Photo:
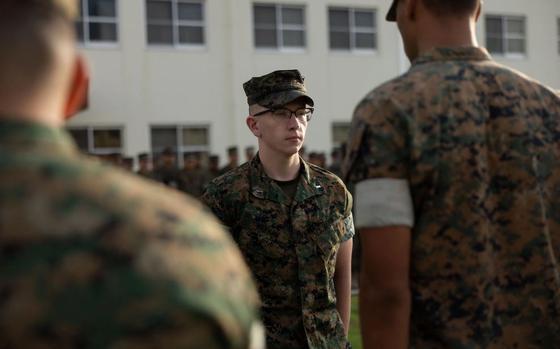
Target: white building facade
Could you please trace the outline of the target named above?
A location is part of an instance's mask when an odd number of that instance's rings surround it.
[[[119,153],[130,156],[143,152],[158,152],[166,146],[180,152],[197,151],[219,155],[224,164],[226,147],[236,145],[240,149],[257,143],[246,127],[247,106],[242,84],[251,78],[278,69],[299,69],[306,78],[306,85],[315,102],[315,113],[308,129],[306,147],[308,151],[328,152],[344,140],[355,104],[372,88],[404,71],[408,65],[395,24],[383,20],[391,0],[81,0],[81,17],[77,24],[83,54],[88,58],[92,74],[88,109],[71,120],[68,127],[84,151],[98,154]],[[556,89],[560,89],[560,0],[486,0],[477,29],[480,44],[488,47],[496,60],[515,68]]]

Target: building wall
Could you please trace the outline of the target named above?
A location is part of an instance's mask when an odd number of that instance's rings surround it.
[[[307,48],[299,53],[256,50],[253,43],[253,0],[205,0],[206,29],[206,44],[204,48],[184,49],[151,47],[146,44],[146,29],[145,0],[117,0],[118,12],[119,40],[117,44],[99,47],[84,44],[81,50],[88,59],[92,70],[89,109],[70,121],[70,126],[123,126],[123,152],[128,155],[150,150],[150,125],[210,125],[210,152],[219,154],[224,164],[226,147],[233,145],[255,145],[256,141],[245,125],[247,106],[242,84],[253,76],[261,75],[277,69],[299,69],[306,78],[306,84],[316,103],[316,110],[308,130],[306,149],[329,152],[332,146],[331,131],[332,122],[349,122],[354,106],[372,88],[404,71],[408,65],[403,53],[399,35],[394,23],[385,22],[384,17],[389,4],[389,0],[292,0],[280,1],[260,0],[259,3],[305,4]],[[502,57],[496,59],[542,81],[560,90],[560,62],[556,18],[560,17],[560,2],[556,0],[540,0],[533,2],[522,0],[485,0],[484,13],[525,15],[527,19],[527,57],[514,59]],[[329,49],[328,6],[376,8],[378,48],[372,53],[333,52]],[[477,26],[479,41],[484,46],[484,19]]]
[[[560,56],[558,44],[558,35],[557,20],[560,16],[560,0],[539,0],[535,1],[517,0],[485,0],[482,15],[491,14],[525,16],[527,31],[527,55],[523,58],[509,58],[494,56],[497,61],[512,67],[556,89],[560,89]],[[480,44],[485,46],[484,29],[484,20],[478,22],[477,32]]]

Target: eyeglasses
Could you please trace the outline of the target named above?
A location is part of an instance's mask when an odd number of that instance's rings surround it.
[[[307,107],[309,108],[300,108],[294,111],[292,111],[286,108],[268,109],[252,115],[257,116],[263,115],[270,112],[275,119],[288,121],[294,114],[295,118],[302,122],[305,121],[310,121],[312,115],[315,108]]]

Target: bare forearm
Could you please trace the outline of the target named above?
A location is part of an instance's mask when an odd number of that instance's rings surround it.
[[[337,303],[336,306],[341,318],[344,328],[346,336],[348,333],[350,320],[351,304],[351,273],[345,273],[342,275],[335,277],[335,287]]]
[[[404,349],[408,347],[410,308],[411,301],[409,290],[395,290],[377,291],[370,285],[362,279],[362,283],[360,291],[360,303],[359,308],[364,348],[389,349]]]
[[[353,241],[351,239],[342,243],[337,253],[336,266],[334,277],[335,290],[336,294],[337,302],[336,306],[341,318],[344,328],[345,334],[348,335],[350,318],[351,298],[351,264]]]

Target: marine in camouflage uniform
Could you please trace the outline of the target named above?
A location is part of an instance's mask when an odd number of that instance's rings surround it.
[[[359,103],[354,114],[345,171],[352,182],[356,183],[356,227],[374,230],[397,226],[410,227],[409,242],[392,241],[411,248],[402,252],[401,263],[394,258],[376,259],[387,266],[405,264],[405,271],[387,269],[387,273],[410,274],[411,311],[410,326],[410,347],[415,348],[560,348],[560,189],[560,100],[552,90],[518,72],[495,63],[483,48],[465,46],[429,49],[414,57],[409,46],[407,51],[413,60],[410,70],[403,75],[376,88]],[[410,46],[408,27],[407,1],[395,1],[401,33]],[[371,244],[365,246],[364,255],[374,255],[374,237],[370,236]],[[361,296],[369,291],[367,284],[362,283]],[[362,327],[366,336],[377,329]],[[378,248],[393,251],[394,246],[383,245]],[[393,11],[387,19],[396,19]]]
[[[180,194],[82,157],[66,133],[60,130],[16,121],[0,121],[0,288],[0,346],[13,348],[48,347],[98,347],[225,348],[248,348],[250,328],[256,323],[257,295],[249,274],[235,245],[212,218],[202,212],[199,205]]]
[[[135,173],[143,177],[147,178],[152,179],[153,175],[152,167],[151,162],[150,155],[147,153],[140,153],[137,158],[138,160],[138,164],[139,168]]]
[[[349,318],[351,240],[354,233],[351,210],[352,204],[351,196],[340,179],[330,172],[306,162],[297,155],[307,127],[306,113],[299,113],[292,119],[293,109],[314,103],[305,92],[301,75],[295,71],[277,71],[251,80],[244,85],[250,107],[249,127],[259,139],[259,152],[252,160],[214,180],[208,185],[202,199],[228,228],[241,250],[256,279],[262,302],[262,315],[266,330],[267,348],[344,348],[348,346],[343,319]],[[283,157],[297,160],[292,180],[278,180],[269,169],[270,160]],[[289,134],[301,133],[300,142],[284,141],[285,134],[281,133],[281,141],[274,143],[272,132],[264,123],[270,123],[276,131],[290,129]],[[274,110],[289,108],[290,115],[273,116]],[[339,273],[348,279],[339,283],[334,276]],[[337,264],[343,261],[344,267]]]
[[[48,81],[67,81],[60,86],[71,87],[71,96],[78,96],[77,91],[83,84],[82,66],[74,51],[72,6],[70,1],[38,1],[4,0],[0,3],[0,46],[9,48],[0,61],[0,158],[0,348],[249,348],[253,339],[258,339],[258,295],[250,275],[234,242],[198,204],[180,194],[81,155],[68,134],[61,129],[62,114],[48,114],[51,104],[42,104],[46,114],[26,115],[41,100],[63,102],[70,90],[54,88]],[[19,50],[31,57],[29,61],[13,61]],[[53,54],[42,58],[40,48],[50,47]],[[16,43],[27,40],[31,44],[40,43],[46,46],[21,46]],[[21,96],[16,105],[6,95]],[[64,69],[69,60],[78,70]],[[22,68],[34,63],[34,72]],[[57,80],[48,80],[49,74],[56,74]],[[6,86],[14,86],[18,90],[5,90]],[[66,111],[71,112],[80,102],[76,103]],[[12,109],[14,114],[6,114],[5,109]],[[260,343],[264,344],[263,329]]]
[[[237,167],[239,162],[238,159],[239,158],[237,146],[230,146],[232,147],[228,147],[227,151],[228,157],[228,163],[223,167],[219,170],[219,175],[220,175],[224,174],[233,169]]]
[[[153,179],[162,183],[167,186],[172,188],[177,189],[181,188],[182,184],[181,172],[177,166],[176,160],[177,162],[176,153],[170,148],[166,148],[161,152],[159,161],[158,166],[153,169],[152,176]]]
[[[193,153],[184,154],[184,167],[181,171],[181,177],[179,189],[197,198],[201,196],[204,188],[210,180],[210,175],[208,171],[200,167],[199,154]]]

